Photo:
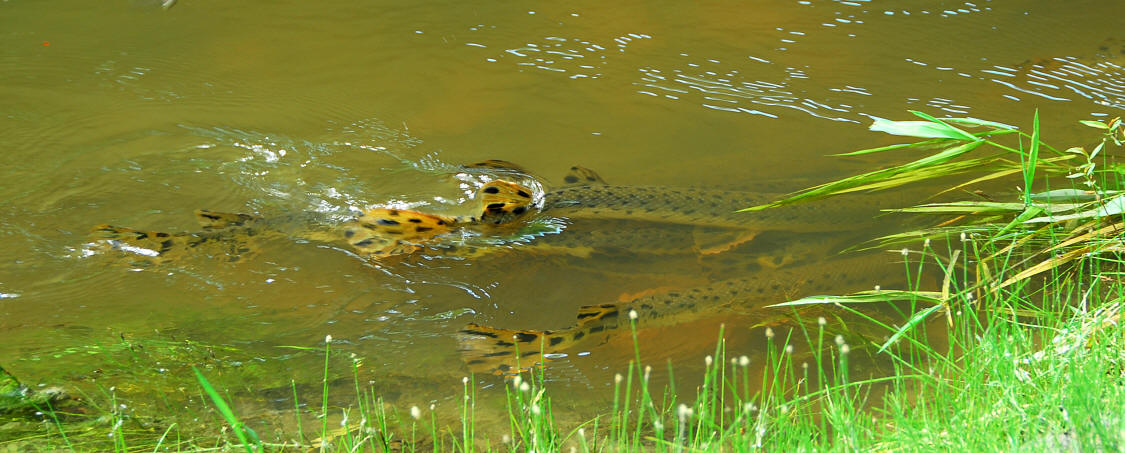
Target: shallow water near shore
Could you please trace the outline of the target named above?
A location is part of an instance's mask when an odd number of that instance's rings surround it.
[[[1099,2],[912,2],[908,5],[811,0],[762,5],[614,3],[491,5],[274,2],[263,4],[182,1],[166,11],[156,2],[6,2],[0,11],[0,135],[5,156],[0,197],[0,364],[27,382],[108,390],[136,411],[166,412],[198,398],[188,365],[202,365],[255,423],[275,423],[266,414],[294,406],[287,389],[292,378],[311,401],[319,397],[325,335],[332,335],[334,375],[349,378],[353,356],[362,362],[360,377],[395,405],[446,408],[454,416],[467,370],[458,353],[456,331],[469,322],[514,329],[559,329],[574,324],[578,307],[696,286],[762,268],[759,258],[806,243],[795,255],[814,263],[852,241],[867,239],[844,221],[826,244],[810,233],[775,231],[716,256],[669,252],[624,238],[587,257],[535,252],[533,245],[503,244],[513,250],[475,260],[421,255],[391,262],[366,262],[343,247],[282,237],[265,238],[237,262],[203,254],[154,265],[90,248],[90,227],[105,223],[168,233],[199,229],[190,213],[199,208],[273,216],[310,211],[343,219],[353,210],[388,205],[453,214],[473,203],[449,173],[459,165],[493,158],[516,162],[556,187],[574,164],[594,169],[611,184],[781,193],[879,166],[879,161],[824,156],[903,141],[865,130],[872,117],[906,119],[908,109],[1026,126],[1037,107],[1054,144],[1087,137],[1073,119],[1118,117],[1125,103],[1125,40],[1118,28],[1123,7]],[[641,332],[642,358],[660,369],[670,359],[687,390],[724,325],[729,353],[760,356],[764,327],[776,324],[748,306]],[[578,421],[596,414],[634,350],[626,334],[555,360],[546,370],[549,387],[567,396],[554,409]],[[565,228],[660,230],[659,236],[688,249],[696,236],[690,226],[560,221]],[[482,399],[498,402],[503,379],[476,375]],[[894,230],[903,220],[884,216],[866,234]],[[346,405],[355,392],[342,385],[332,404]],[[863,197],[849,197],[857,212],[876,213]],[[894,265],[875,284],[898,287]]]

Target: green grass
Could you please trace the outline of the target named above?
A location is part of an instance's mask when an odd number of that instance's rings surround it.
[[[87,399],[84,418],[40,404],[34,408],[45,416],[16,411],[4,416],[48,420],[1,442],[0,448],[133,451],[268,450],[384,451],[1116,451],[1125,450],[1125,332],[1121,327],[1125,290],[1121,277],[1123,268],[1121,173],[1107,155],[1125,139],[1121,121],[1084,122],[1104,134],[1094,151],[1072,148],[1061,152],[1041,142],[1036,114],[1031,134],[980,120],[937,118],[918,113],[924,121],[877,121],[873,129],[926,139],[912,144],[861,152],[937,148],[930,158],[815,187],[777,205],[859,190],[883,189],[906,183],[980,172],[956,188],[1012,177],[1023,184],[1010,203],[975,200],[927,204],[899,211],[957,217],[939,226],[879,238],[867,246],[899,250],[888,257],[903,261],[905,291],[878,290],[778,304],[776,311],[790,312],[793,322],[765,329],[767,349],[754,359],[728,353],[722,329],[692,394],[677,394],[673,370],[649,363],[633,326],[633,360],[619,365],[611,399],[598,415],[578,423],[561,423],[554,410],[554,397],[542,369],[503,382],[507,426],[482,431],[478,425],[478,379],[466,378],[450,424],[433,408],[391,407],[360,379],[358,359],[350,361],[355,401],[345,409],[329,407],[329,385],[341,373],[329,340],[325,344],[321,405],[314,409],[292,408],[296,432],[286,434],[289,441],[264,441],[239,418],[222,390],[210,384],[204,370],[196,370],[201,392],[211,404],[200,412],[209,420],[201,430],[172,423],[131,430],[112,390]],[[881,375],[855,375],[856,363],[875,361],[889,368]],[[654,373],[667,373],[668,386],[652,386]],[[998,149],[1000,154],[971,157],[984,146]],[[986,127],[988,131],[971,133],[956,126]],[[299,401],[297,384],[290,382],[294,402]],[[924,283],[937,275],[937,288]],[[1007,137],[1017,144],[993,141]],[[340,412],[341,422],[328,421]]]

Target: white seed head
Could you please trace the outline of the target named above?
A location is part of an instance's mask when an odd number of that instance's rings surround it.
[[[843,339],[842,335],[838,335],[835,337],[835,341],[838,346],[844,344],[844,337]]]
[[[845,344],[842,344],[840,347],[840,351],[842,355],[846,355],[850,353],[850,349],[849,345]]]
[[[808,362],[802,362],[801,366],[803,370],[807,370],[809,366]]]
[[[750,359],[748,356],[744,355],[739,357],[739,362],[738,364],[743,367],[747,367],[750,363]]]
[[[530,386],[527,382],[523,382],[519,387],[520,390],[524,392],[528,392],[530,390]]]
[[[677,410],[677,413],[680,421],[683,422],[692,417],[693,413],[693,409],[689,407],[685,404],[680,404]]]
[[[709,367],[713,364],[713,359],[711,355],[707,355],[705,358],[705,365]]]
[[[635,309],[630,309],[628,315],[631,320],[635,320],[638,319],[638,314]]]
[[[502,443],[507,444],[511,443],[512,438],[507,434],[503,434],[505,435],[502,435]]]
[[[961,232],[960,235],[960,241],[962,242],[966,242],[967,240],[967,236],[965,232]]]
[[[823,327],[824,326],[827,324],[826,317],[825,319],[822,315],[820,318],[819,316],[817,321],[819,326]]]
[[[522,376],[518,375],[516,375],[512,380],[512,384],[514,388],[519,388],[523,382]]]
[[[644,377],[645,381],[648,381],[652,370],[651,366],[646,365],[644,372]]]
[[[325,343],[331,343],[332,339],[332,337],[329,333],[329,335],[326,335],[325,339]]]
[[[535,404],[531,406],[531,413],[535,415],[540,415],[541,411],[540,406],[536,404]]]
[[[924,241],[924,247],[930,247],[931,241],[931,239],[930,238],[926,238]]]
[[[793,345],[787,345],[785,349],[785,353],[790,355],[793,354],[794,350],[794,349]]]
[[[652,422],[654,430],[658,431],[662,431],[663,429],[663,425],[659,420],[655,420]]]
[[[774,332],[771,327],[767,327],[765,331],[765,335],[767,338],[768,339],[772,339],[774,336]]]
[[[900,253],[905,257],[909,255],[910,250],[907,248],[903,248]]]
[[[624,379],[623,377],[620,373],[616,373],[614,377],[615,384],[620,384],[623,380]]]
[[[468,378],[467,376],[462,378],[463,385],[468,385],[469,381],[469,376]]]
[[[436,407],[436,405],[435,403],[431,403],[431,405],[429,407],[430,411],[434,411]]]
[[[881,285],[875,285],[874,288],[875,291],[880,291],[881,289]]]
[[[578,432],[579,436],[584,438],[585,437],[585,433],[584,428],[579,428],[577,432]]]
[[[410,409],[410,414],[412,418],[416,420],[420,419],[421,415],[421,410],[416,406],[412,406]]]

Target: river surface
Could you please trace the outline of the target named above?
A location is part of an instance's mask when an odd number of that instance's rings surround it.
[[[722,258],[685,254],[604,253],[583,257],[518,251],[470,259],[422,256],[386,262],[367,262],[344,248],[295,238],[268,238],[236,262],[205,253],[151,266],[91,246],[90,228],[106,223],[154,231],[195,231],[195,208],[270,215],[314,211],[332,217],[379,205],[452,213],[474,202],[449,174],[458,165],[492,158],[515,162],[557,187],[574,164],[593,169],[612,184],[782,192],[871,169],[884,161],[825,157],[832,154],[904,141],[866,130],[872,118],[909,119],[907,110],[980,118],[1026,127],[1038,107],[1046,140],[1059,146],[1088,143],[1091,136],[1076,120],[1112,118],[1125,108],[1124,2],[997,1],[545,2],[230,2],[183,0],[168,10],[155,1],[7,1],[0,7],[0,364],[29,382],[112,391],[140,414],[202,404],[188,365],[199,365],[232,395],[247,416],[292,407],[291,379],[310,402],[319,400],[325,336],[331,335],[335,354],[329,372],[343,383],[332,404],[349,406],[352,356],[362,361],[358,376],[397,408],[433,406],[455,417],[467,368],[459,356],[456,332],[469,322],[512,329],[556,329],[573,325],[578,307],[715,281],[715,268],[752,269],[759,250],[734,250]],[[642,358],[662,368],[669,359],[689,387],[725,323],[730,354],[759,357],[764,341],[758,315],[735,311],[694,318],[684,325],[641,332]],[[627,335],[559,357],[544,370],[559,412],[578,420],[598,414],[634,350]],[[486,401],[502,401],[502,379],[488,374],[472,378]],[[771,250],[814,239],[781,231],[763,237]],[[657,226],[669,240],[692,236],[689,227]],[[874,212],[862,199],[840,199],[868,217]],[[484,419],[502,417],[499,404],[480,404]],[[606,222],[590,228],[639,228],[627,222]],[[853,221],[818,218],[849,231]],[[892,231],[900,220],[891,217],[880,228]],[[628,242],[595,247],[640,248]]]

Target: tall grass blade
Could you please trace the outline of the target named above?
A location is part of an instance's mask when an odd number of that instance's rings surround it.
[[[193,366],[192,368],[200,385],[210,398],[223,417],[228,423],[246,451],[249,453],[253,453],[256,448],[260,452],[263,444],[254,431],[244,425],[236,416],[229,406],[221,396],[198,369]]]

